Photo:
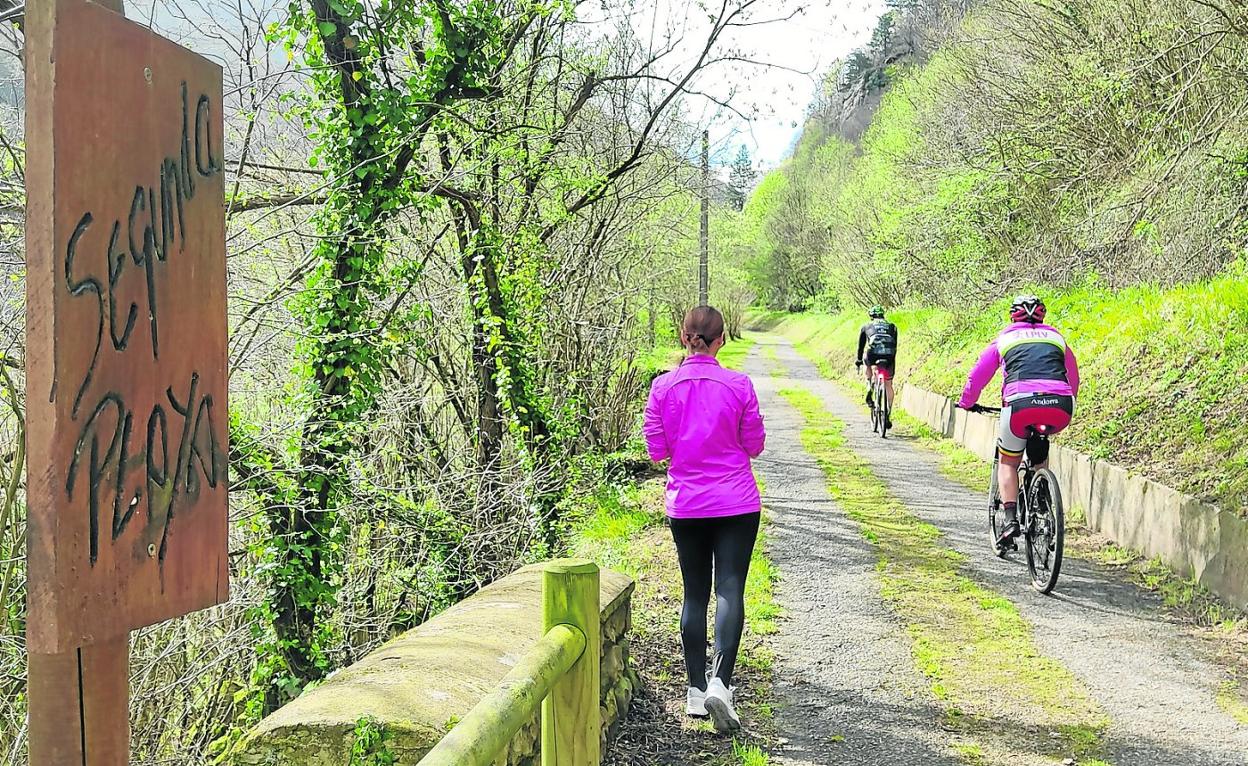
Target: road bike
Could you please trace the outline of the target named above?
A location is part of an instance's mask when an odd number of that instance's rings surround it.
[[[878,366],[873,366],[870,390],[871,402],[870,406],[873,431],[883,438],[887,438],[886,434],[891,422],[891,406],[887,398],[885,378]]]
[[[1036,426],[1028,429],[1027,448],[1018,470],[1020,491],[1017,509],[1017,516],[1033,588],[1042,593],[1049,594],[1056,585],[1063,560],[1065,526],[1063,501],[1058,480],[1049,468],[1037,468],[1031,456],[1038,455],[1047,457],[1049,450],[1047,426]],[[1004,509],[999,497],[998,476],[1000,457],[999,451],[994,457],[988,496],[988,512],[991,544],[997,556],[1005,557],[1007,549],[996,544],[1005,525]],[[970,411],[988,414],[1000,414],[1000,409],[975,405]],[[1017,542],[1012,542],[1008,550],[1018,551]]]

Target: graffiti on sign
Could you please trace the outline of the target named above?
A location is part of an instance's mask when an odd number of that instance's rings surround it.
[[[57,0],[56,59],[48,64],[51,95],[29,104],[28,124],[43,119],[46,127],[29,134],[28,190],[28,372],[30,389],[48,394],[30,402],[32,465],[46,466],[30,483],[30,644],[39,651],[58,651],[120,636],[130,630],[219,602],[226,596],[227,454],[222,92],[220,67],[84,0]]]
[[[90,562],[94,566],[99,556],[100,512],[103,498],[111,495],[111,541],[119,540],[139,508],[145,506],[148,523],[160,526],[158,560],[162,565],[167,554],[167,534],[179,494],[197,499],[202,478],[212,488],[225,473],[212,394],[199,391],[199,373],[192,372],[180,402],[172,386],[166,389],[165,400],[155,403],[148,414],[141,470],[146,482],[127,497],[135,413],[128,408],[123,393],[111,390],[102,394],[84,421],[73,452],[66,483],[67,500],[73,501],[76,488],[82,491],[79,475],[85,473],[90,511]],[[182,130],[180,155],[162,160],[158,186],[136,186],[125,222],[113,220],[105,249],[100,246],[96,254],[105,256],[99,273],[107,273],[107,289],[96,276],[74,277],[79,250],[96,219],[90,210],[82,214],[65,248],[65,288],[71,296],[94,301],[97,316],[94,351],[75,393],[71,416],[78,419],[107,335],[113,352],[127,352],[140,310],[138,303],[130,302],[121,321],[118,317],[118,286],[129,272],[142,280],[152,361],[159,361],[159,314],[157,280],[176,279],[177,263],[185,251],[185,207],[195,198],[196,176],[206,180],[221,172],[220,146],[213,144],[210,123],[211,101],[201,93],[196,105],[194,167],[190,167],[191,149],[186,83],[182,83]],[[170,411],[180,418],[174,463],[170,463]],[[101,453],[100,423],[113,423],[111,433],[102,434],[108,446]],[[106,476],[116,478],[112,486],[105,485]]]

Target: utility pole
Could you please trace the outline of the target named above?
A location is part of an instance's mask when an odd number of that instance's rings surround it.
[[[700,235],[699,286],[699,305],[704,306],[709,304],[708,254],[709,246],[709,130],[704,130],[702,137],[702,189]]]

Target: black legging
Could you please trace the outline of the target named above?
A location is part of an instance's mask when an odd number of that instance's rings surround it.
[[[684,601],[681,619],[681,632],[689,685],[704,690],[708,679],[706,674],[707,616],[713,573],[717,599],[715,625],[715,651],[719,661],[717,676],[729,687],[744,626],[744,591],[751,557],[760,524],[760,513],[701,519],[671,519],[670,524],[678,555],[684,587]]]

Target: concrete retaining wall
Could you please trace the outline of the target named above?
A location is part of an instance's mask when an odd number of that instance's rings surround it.
[[[239,766],[348,766],[358,720],[367,718],[384,728],[388,737],[386,746],[399,764],[415,764],[438,742],[446,731],[488,693],[536,642],[542,631],[542,571],[529,566],[491,585],[425,623],[391,641],[263,720],[245,739],[231,761]],[[603,746],[626,714],[638,682],[629,658],[633,580],[617,572],[601,571],[601,709]],[[538,721],[536,717],[517,734],[498,766],[534,766],[540,762]]]
[[[1051,452],[1051,466],[1059,478],[1067,508],[1078,506],[1085,511],[1090,526],[1124,546],[1161,559],[1183,575],[1197,580],[1222,598],[1241,609],[1248,609],[1248,520],[1111,464],[1055,444]],[[986,460],[992,460],[997,429],[997,418],[957,409],[949,398],[908,384],[899,393],[897,406]]]

